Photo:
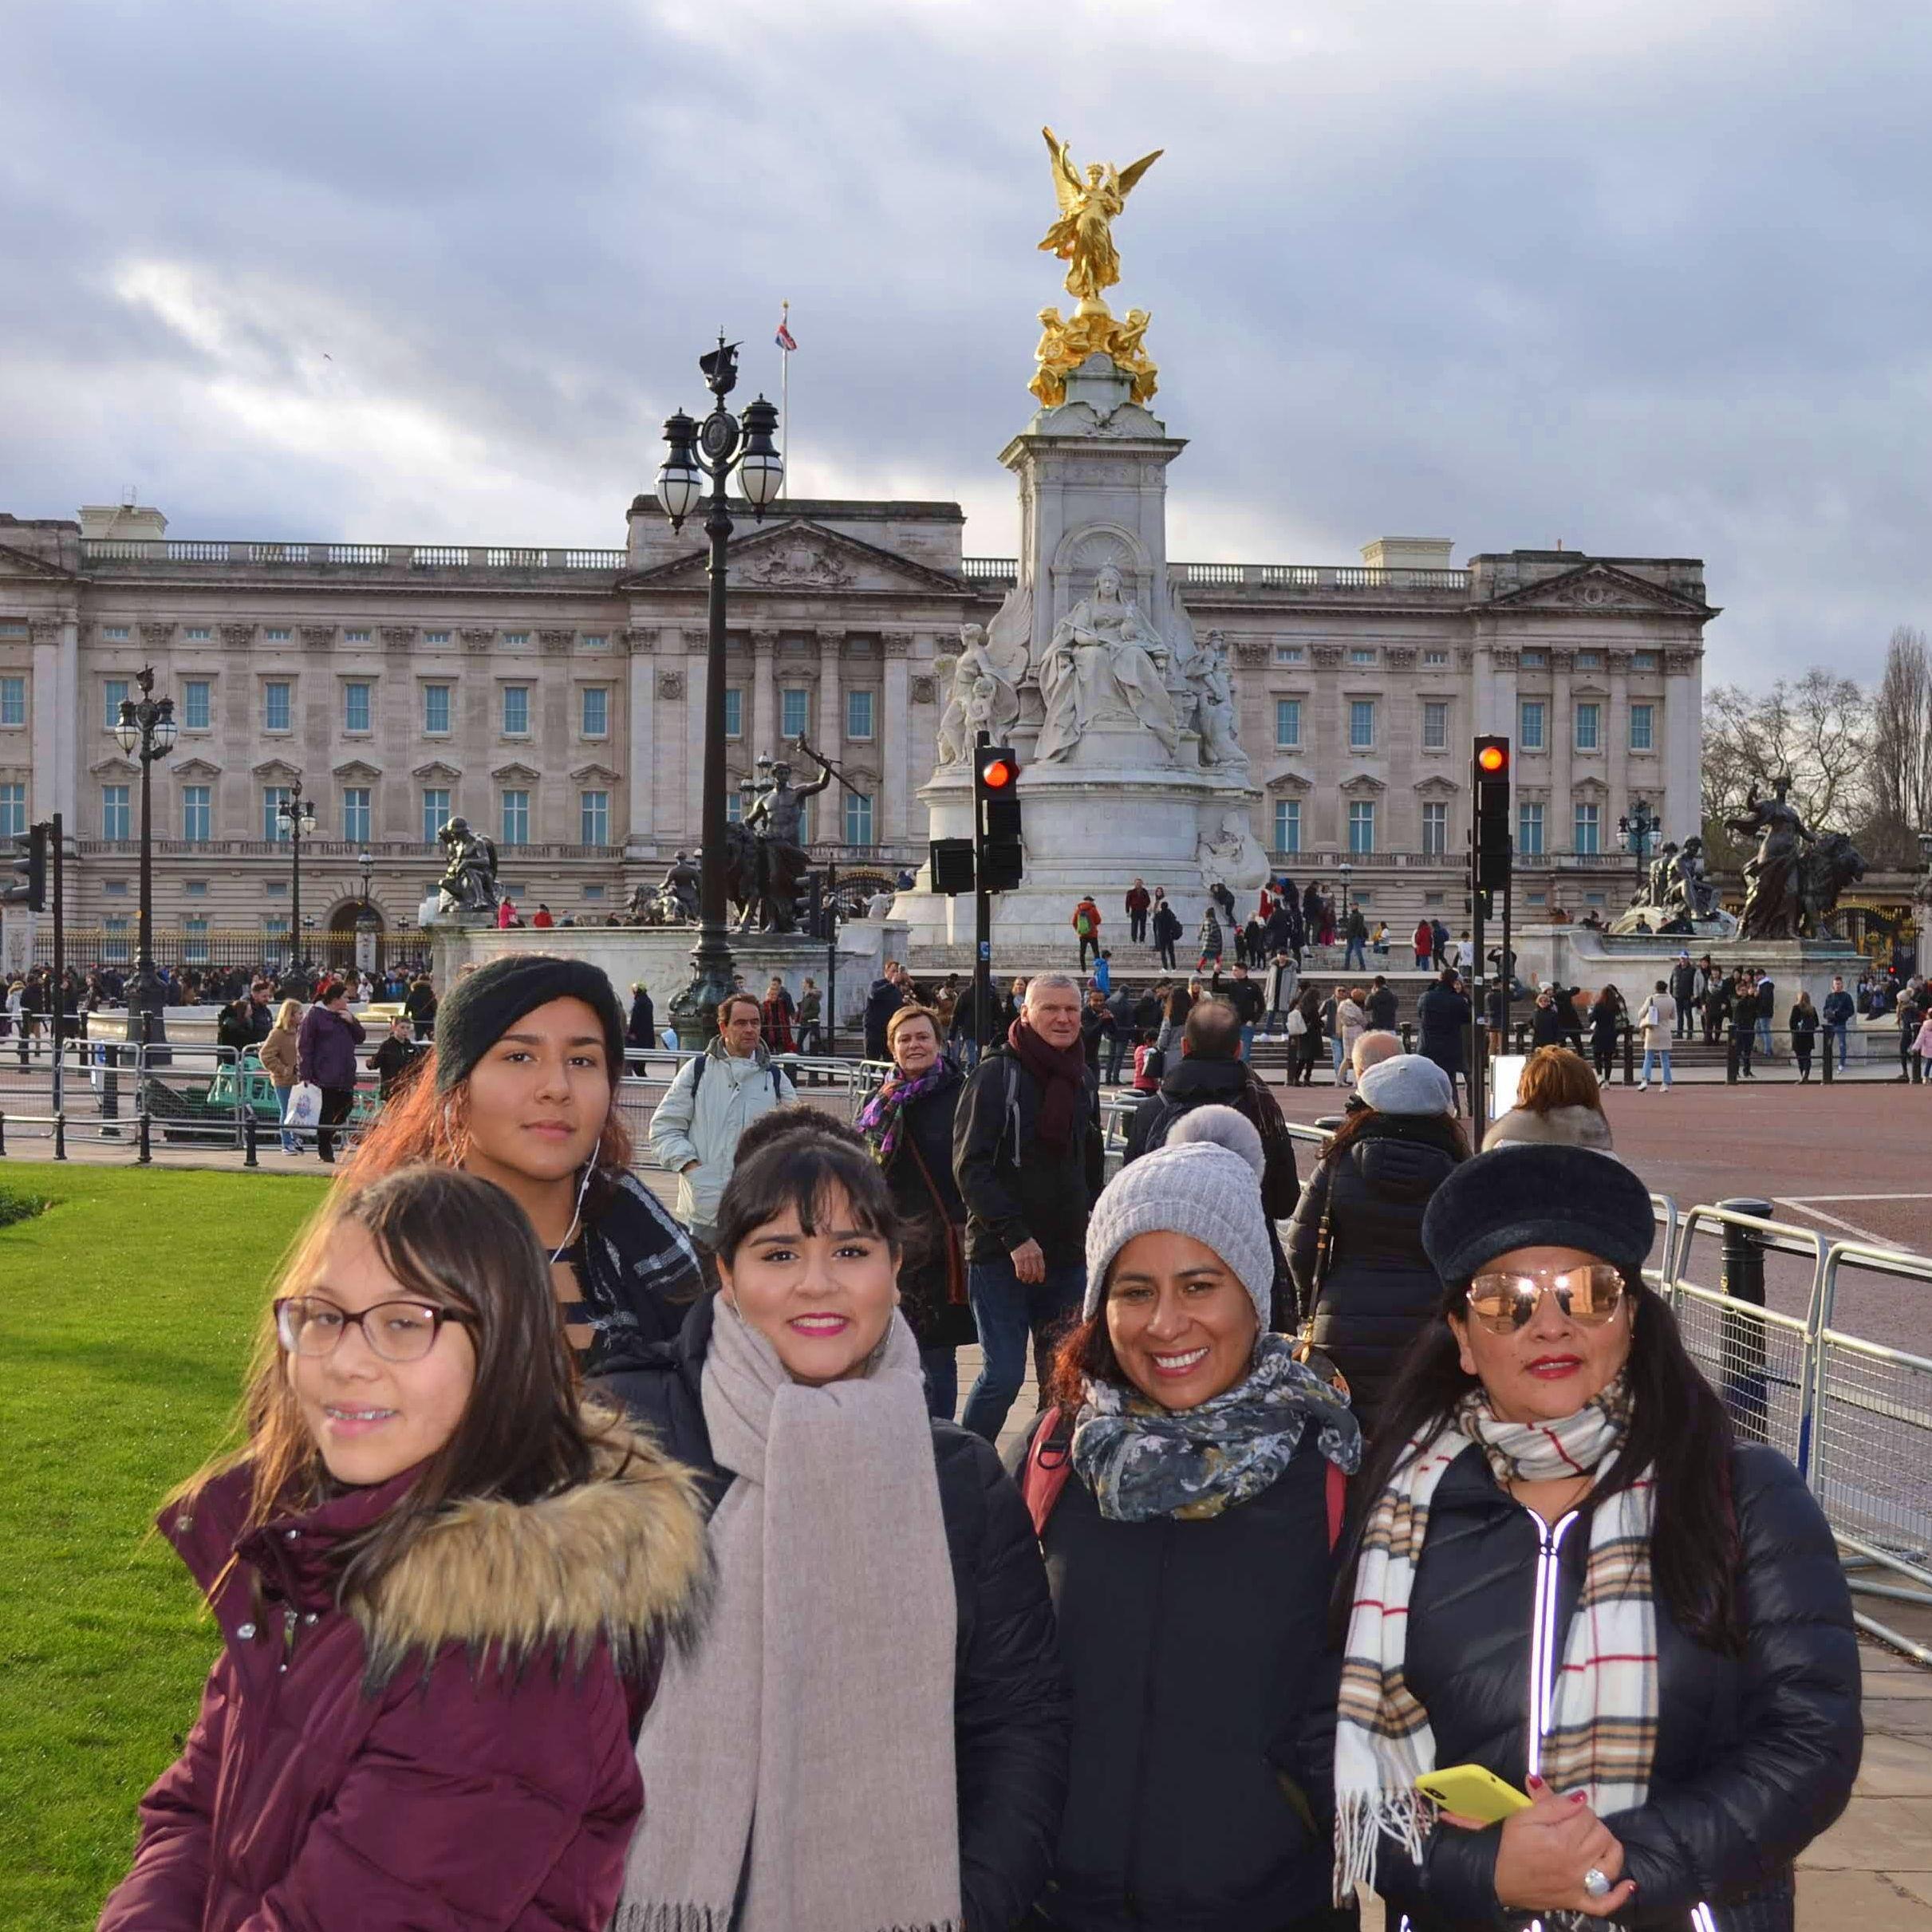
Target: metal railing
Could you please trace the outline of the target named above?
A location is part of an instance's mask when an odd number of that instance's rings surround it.
[[[627,566],[627,553],[623,549],[212,540],[82,538],[79,546],[82,564],[214,565],[253,567],[341,566],[424,570],[452,569],[495,571],[621,571]]]

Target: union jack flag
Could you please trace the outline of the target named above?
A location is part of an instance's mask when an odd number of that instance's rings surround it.
[[[777,345],[787,352],[795,350],[797,345],[785,319],[782,318],[776,332],[775,340]]]

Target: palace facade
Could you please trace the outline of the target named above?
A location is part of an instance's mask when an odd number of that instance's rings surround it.
[[[706,577],[696,526],[675,534],[649,496],[631,504],[624,548],[587,549],[172,538],[157,509],[85,508],[77,520],[0,518],[0,837],[60,811],[68,834],[69,919],[77,929],[132,931],[141,779],[112,729],[144,665],[174,704],[179,740],[154,775],[156,932],[165,956],[191,957],[198,932],[258,929],[271,944],[288,932],[290,865],[275,810],[298,777],[319,818],[303,849],[304,926],[340,929],[369,906],[388,929],[411,928],[440,868],[433,832],[458,813],[498,840],[503,879],[522,908],[598,921],[700,838]],[[1697,559],[1600,558],[1567,550],[1482,553],[1454,567],[1446,541],[1382,538],[1352,566],[1177,563],[1169,571],[1197,631],[1226,636],[1240,687],[1242,743],[1252,759],[1256,836],[1291,875],[1332,874],[1399,932],[1425,909],[1461,929],[1470,736],[1496,730],[1515,739],[1520,917],[1624,902],[1637,869],[1618,849],[1618,818],[1642,798],[1678,839],[1697,828],[1703,626],[1714,616]],[[1015,574],[1012,561],[965,555],[964,514],[951,503],[788,501],[734,538],[726,704],[733,784],[802,733],[838,763],[845,780],[813,802],[814,849],[846,865],[917,865],[948,655],[963,623],[989,621]]]

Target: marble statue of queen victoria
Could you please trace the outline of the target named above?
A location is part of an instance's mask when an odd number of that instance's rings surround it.
[[[1106,718],[1134,721],[1153,734],[1171,759],[1177,750],[1178,737],[1175,714],[1157,653],[1165,657],[1166,648],[1131,599],[1123,597],[1122,574],[1111,562],[1100,568],[1092,594],[1075,605],[1056,627],[1035,672],[1046,712],[1036,753],[1044,761],[1064,759],[1090,727]]]

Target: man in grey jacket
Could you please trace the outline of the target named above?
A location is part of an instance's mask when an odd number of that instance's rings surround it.
[[[696,1243],[714,1246],[718,1203],[734,1167],[739,1140],[754,1119],[795,1098],[794,1086],[761,1043],[762,1012],[758,1001],[747,993],[729,996],[718,1007],[719,1035],[702,1053],[681,1067],[653,1114],[648,1136],[656,1158],[679,1177],[676,1212]]]

